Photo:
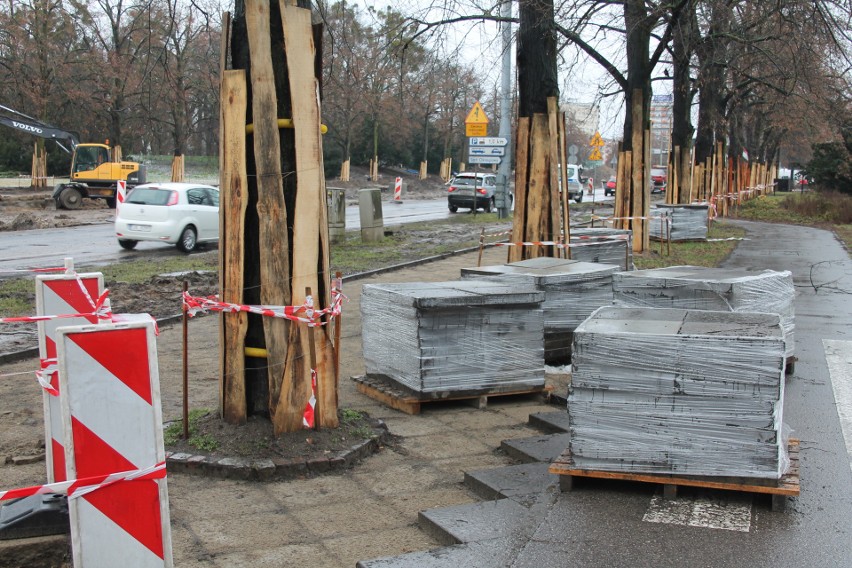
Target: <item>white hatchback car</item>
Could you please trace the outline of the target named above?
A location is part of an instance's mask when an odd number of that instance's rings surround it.
[[[124,202],[118,206],[115,222],[115,232],[120,246],[125,249],[133,249],[139,241],[153,241],[176,245],[182,252],[192,252],[200,243],[219,241],[219,191],[215,187],[191,183],[173,183],[153,183],[137,186],[129,192]]]

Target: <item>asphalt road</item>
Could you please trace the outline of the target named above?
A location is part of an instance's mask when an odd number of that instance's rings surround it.
[[[120,248],[116,240],[111,223],[62,228],[5,232],[0,240],[0,276],[14,275],[11,271],[29,268],[62,266],[66,257],[73,257],[76,265],[101,265],[133,259],[142,256],[158,258],[183,255],[173,246],[150,242],[140,242],[134,251],[127,251]],[[447,218],[449,214],[445,200],[410,200],[399,204],[383,203],[384,222],[386,226]],[[346,213],[346,229],[355,230],[361,228],[358,206],[348,206]]]
[[[0,240],[0,277],[14,275],[14,270],[62,266],[66,257],[72,257],[77,265],[102,265],[144,257],[166,257],[183,255],[175,247],[158,243],[140,242],[133,251],[125,251],[118,246],[111,223],[52,229],[41,229],[6,232]],[[427,200],[404,200],[400,203],[389,202],[384,195],[383,208],[384,225],[389,226],[443,219],[450,215],[445,199]],[[357,204],[346,207],[346,230],[360,230],[360,214]],[[612,197],[604,197],[603,190],[597,189],[594,196],[594,202],[612,201]],[[585,195],[584,202],[592,201],[592,196]]]

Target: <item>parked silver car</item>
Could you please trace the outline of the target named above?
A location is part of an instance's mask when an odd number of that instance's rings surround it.
[[[459,208],[482,209],[486,212],[490,212],[495,206],[495,194],[497,190],[497,174],[486,172],[463,172],[457,174],[450,183],[448,190],[448,207],[451,213],[457,212]],[[513,197],[509,192],[508,198],[510,209]]]

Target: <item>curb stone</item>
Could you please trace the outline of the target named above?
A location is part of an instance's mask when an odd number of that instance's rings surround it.
[[[249,481],[274,481],[307,477],[328,473],[334,473],[347,469],[359,461],[378,451],[389,439],[389,432],[386,424],[380,420],[372,436],[353,445],[347,449],[317,458],[305,459],[268,458],[252,459],[229,457],[212,457],[204,455],[195,455],[183,452],[166,452],[167,471]]]

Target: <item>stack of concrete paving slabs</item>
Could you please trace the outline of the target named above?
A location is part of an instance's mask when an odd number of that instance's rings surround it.
[[[544,358],[543,345],[544,321],[541,306],[545,295],[528,284],[473,281],[388,284],[368,284],[363,287],[361,301],[363,352],[368,375],[387,378],[417,393],[498,392],[542,388],[544,384]]]
[[[612,275],[620,270],[620,266],[546,257],[541,257],[513,263],[461,269],[462,280],[486,278],[502,282],[513,282],[531,286],[546,293],[542,306],[544,317],[544,357],[547,364],[557,365],[570,362],[571,345],[574,329],[599,307],[612,305]]]
[[[671,227],[670,232],[664,221],[661,226],[660,220],[649,220],[649,233],[651,238],[665,240],[670,238],[673,242],[706,240],[708,229],[708,212],[709,206],[705,204],[659,204],[651,208],[650,217],[666,217],[670,219]]]
[[[625,229],[603,228],[571,228],[571,245],[582,245],[571,247],[571,259],[592,262],[618,265],[624,270],[633,270],[632,231]]]
[[[779,479],[788,465],[782,418],[784,394],[784,345],[779,317],[775,314],[738,313],[689,310],[608,307],[599,309],[575,330],[572,385],[568,397],[570,448],[575,468],[619,472]]]
[[[766,270],[757,272],[740,269],[710,268],[691,266],[675,266],[666,268],[617,273],[613,277],[614,302],[616,306],[673,308],[723,311],[773,313],[780,315],[786,343],[786,356],[791,357],[794,351],[794,333],[795,329],[794,306],[795,292],[791,272]]]

